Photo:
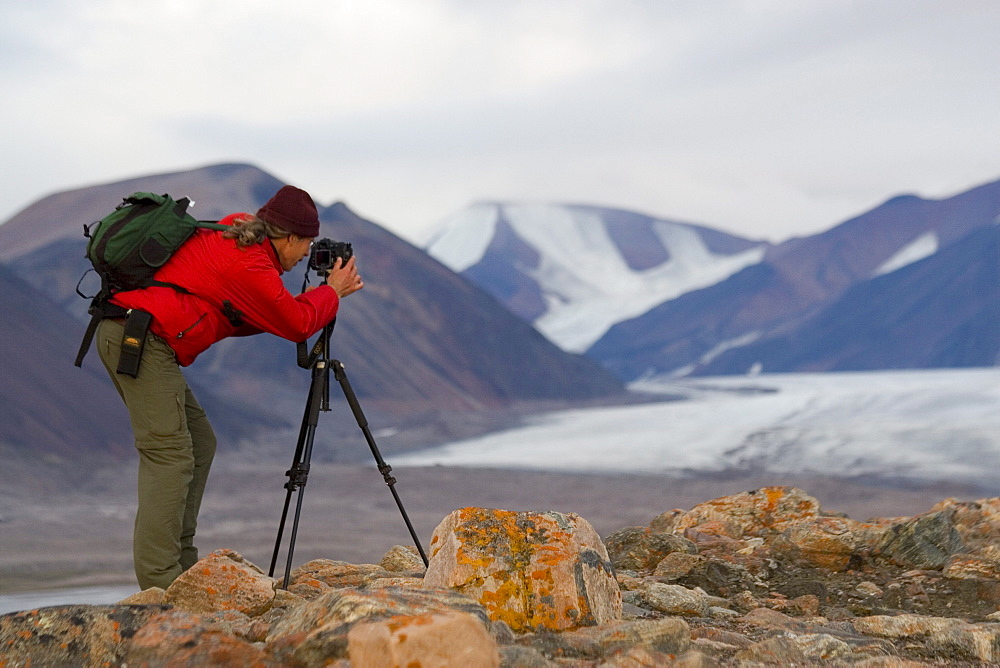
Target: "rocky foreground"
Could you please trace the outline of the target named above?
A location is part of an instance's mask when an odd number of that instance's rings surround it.
[[[314,559],[293,571],[287,588],[230,550],[209,554],[164,591],[152,589],[110,606],[60,606],[0,615],[0,666],[331,666],[592,667],[777,665],[915,666],[919,665],[1000,665],[1000,497],[964,503],[949,498],[922,515],[859,522],[821,509],[816,499],[796,488],[768,487],[661,514],[647,526],[623,528],[602,540],[584,518],[571,514],[467,508],[453,512],[440,523],[427,546],[431,564],[425,569],[414,548],[393,547],[377,565]]]

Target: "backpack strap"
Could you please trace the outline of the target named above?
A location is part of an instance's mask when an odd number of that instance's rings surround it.
[[[152,317],[150,313],[137,309],[130,309],[125,320],[123,337],[121,343],[121,349],[116,373],[123,374],[136,378],[138,373],[145,342]]]
[[[91,319],[83,338],[75,362],[75,366],[80,367],[91,346],[92,341],[101,320],[108,318],[124,317],[128,314],[129,310],[117,305],[110,303],[100,295],[95,297],[88,311],[91,315]]]
[[[230,300],[224,300],[222,303],[223,306],[222,311],[234,328],[238,328],[244,326],[243,316],[244,314],[233,306]]]
[[[168,287],[185,294],[193,294],[187,289],[179,285],[173,283],[151,279],[151,280],[145,282],[142,286],[143,288],[150,287]]]
[[[231,225],[223,224],[217,221],[202,220],[198,220],[194,223],[197,228],[213,230],[214,231],[225,231],[233,228]]]

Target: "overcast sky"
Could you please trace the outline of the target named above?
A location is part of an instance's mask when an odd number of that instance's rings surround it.
[[[411,240],[442,218],[477,200],[554,201],[614,206],[775,240],[823,230],[904,191],[939,198],[1000,177],[1000,2],[993,0],[153,0],[0,0],[0,125],[3,129],[0,221],[51,192],[229,161],[249,162],[311,192],[321,205],[342,200],[359,213]]]

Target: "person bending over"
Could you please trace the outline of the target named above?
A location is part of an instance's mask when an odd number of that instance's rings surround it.
[[[138,501],[133,538],[134,567],[140,588],[165,588],[199,559],[194,540],[199,509],[217,443],[213,429],[180,370],[213,344],[225,338],[266,332],[300,343],[325,327],[337,315],[340,300],[364,287],[352,257],[345,263],[338,258],[323,284],[294,297],[279,278],[310,254],[311,241],[320,233],[317,209],[308,193],[292,186],[284,186],[255,214],[235,213],[219,221],[231,227],[223,231],[198,229],[155,275],[154,280],[177,287],[160,285],[119,293],[110,301],[118,306],[152,314],[136,377],[116,373],[125,326],[125,318],[105,318],[96,330],[99,355],[127,408],[139,457]]]

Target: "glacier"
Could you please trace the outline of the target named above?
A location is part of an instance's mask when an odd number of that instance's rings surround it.
[[[520,427],[447,444],[396,458],[394,466],[455,466],[602,473],[644,473],[680,477],[731,472],[864,477],[913,482],[952,481],[1000,489],[1000,368],[980,368],[807,374],[784,374],[683,379],[652,379],[633,384],[633,390],[662,395],[663,401],[625,406],[566,410],[535,416]]]

